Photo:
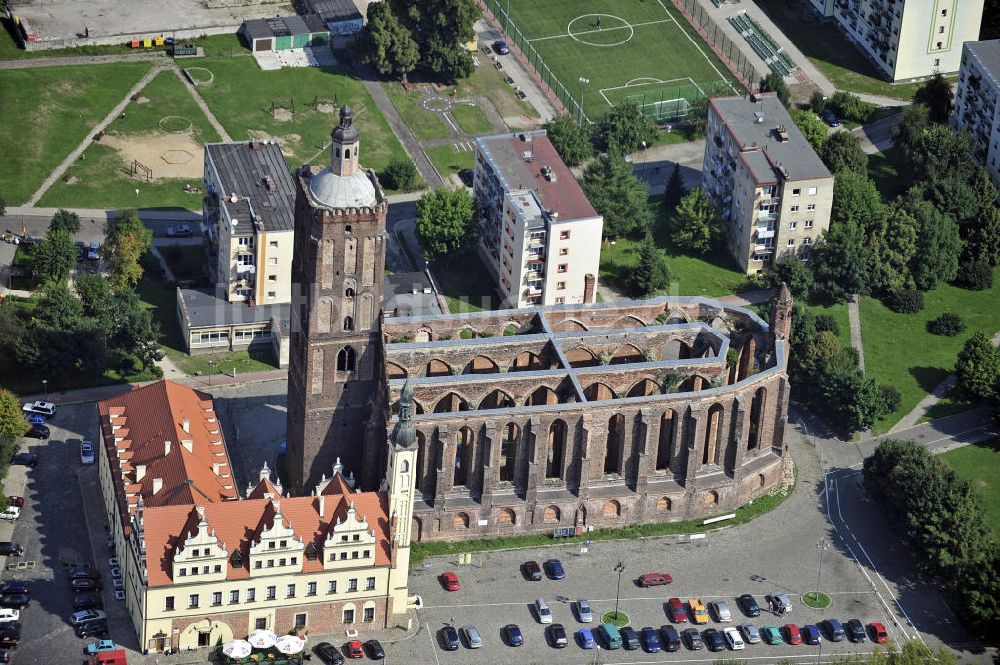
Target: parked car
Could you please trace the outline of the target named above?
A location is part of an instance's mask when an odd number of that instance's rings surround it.
[[[0,555],[7,556],[23,556],[24,552],[23,547],[15,543],[7,541],[0,541]]]
[[[766,596],[766,600],[772,611],[780,614],[784,614],[792,609],[792,604],[789,598],[785,593],[780,592],[776,592]]]
[[[830,640],[834,642],[842,641],[846,636],[846,632],[842,624],[836,618],[830,618],[825,621],[826,632]]]
[[[668,613],[670,620],[675,623],[683,623],[687,621],[687,611],[683,602],[678,597],[673,597],[668,599],[667,603]]]
[[[45,417],[40,414],[32,413],[27,416],[27,420],[28,424],[33,426],[38,425],[45,425],[46,423]]]
[[[97,620],[81,623],[74,628],[77,636],[82,638],[89,637],[107,637],[108,633],[108,628],[106,620]]]
[[[745,641],[750,644],[760,643],[762,639],[760,632],[755,624],[749,623],[745,623],[740,626],[740,628],[743,633]]]
[[[483,641],[480,633],[477,627],[471,624],[463,626],[462,631],[465,637],[468,648],[472,649],[476,649],[483,646]]]
[[[721,631],[714,628],[709,628],[704,630],[702,636],[709,650],[715,652],[725,650],[725,640]]]
[[[369,657],[373,660],[383,660],[385,657],[385,650],[377,639],[370,639],[365,642],[364,645]]]
[[[192,227],[187,224],[180,224],[182,225],[171,226],[167,227],[166,232],[167,237],[189,237],[193,235]]]
[[[16,593],[30,595],[30,587],[28,583],[20,581],[12,581],[5,584],[0,590],[0,594],[9,594]]]
[[[860,643],[866,641],[866,636],[864,626],[860,620],[856,618],[851,618],[846,625],[847,635],[848,639],[852,642]]]
[[[18,622],[9,622],[0,625],[0,647],[11,649],[15,649],[21,645],[21,624]]]
[[[0,596],[0,608],[16,609],[20,610],[30,605],[30,596],[26,594],[4,594]]]
[[[691,610],[693,622],[699,625],[705,624],[709,622],[709,615],[702,600],[700,598],[694,597],[688,599],[688,604]]]
[[[44,425],[33,425],[25,435],[25,437],[41,440],[47,440],[50,436],[50,431],[48,427]]]
[[[727,603],[719,601],[714,601],[709,604],[709,608],[715,616],[717,621],[723,623],[732,622],[732,615]]]
[[[581,598],[576,601],[577,614],[580,622],[585,623],[589,623],[593,621],[593,615],[591,607],[586,599]]]
[[[27,466],[32,468],[37,465],[39,459],[37,454],[31,453],[18,453],[11,458],[10,465],[16,465]]]
[[[642,628],[640,632],[640,636],[643,648],[648,653],[656,653],[661,651],[662,646],[657,632],[654,628],[646,626]]]
[[[99,579],[83,578],[75,578],[70,581],[72,591],[91,591],[100,590],[104,587]]]
[[[0,513],[0,519],[11,521],[15,521],[19,518],[20,514],[20,508],[13,506],[8,506],[7,509]]]
[[[20,496],[9,496],[8,499],[9,505],[21,508],[24,506],[24,498]]]
[[[36,414],[49,417],[54,416],[57,406],[53,403],[45,401],[34,401],[36,402],[25,403],[22,408],[25,413]]]
[[[92,609],[98,609],[104,606],[99,594],[88,592],[74,594],[73,609],[77,611]]]
[[[526,578],[531,581],[541,581],[542,577],[542,571],[540,566],[537,561],[529,561],[523,564],[523,570]]]
[[[776,625],[766,625],[760,630],[764,641],[771,645],[783,644],[784,641],[780,631]]]
[[[456,574],[452,571],[445,571],[440,576],[440,580],[447,591],[458,591],[460,588],[459,580]]]
[[[785,624],[784,629],[786,640],[790,645],[800,645],[802,642],[802,637],[799,628],[794,624],[788,623],[790,624]]]
[[[612,650],[617,649],[622,647],[622,637],[617,627],[610,623],[602,623],[598,628],[598,632],[605,644],[607,649]]]
[[[724,637],[728,645],[731,650],[741,650],[745,648],[745,644],[738,629],[734,627],[728,627],[723,630]]]
[[[20,613],[17,609],[6,608],[2,608],[0,611],[0,623],[14,621],[18,621]]]
[[[445,650],[452,651],[460,649],[460,642],[457,630],[453,626],[447,625],[440,630],[440,637]]]
[[[98,570],[94,568],[83,566],[71,568],[68,571],[70,579],[100,579],[101,576]]]
[[[820,117],[828,126],[833,127],[837,127],[841,124],[837,115],[834,111],[830,109],[826,109],[821,113]]]
[[[103,610],[89,609],[87,610],[77,611],[70,615],[70,619],[69,620],[72,625],[77,625],[94,620],[106,620],[107,615]]]
[[[87,254],[87,260],[98,261],[101,257],[100,253],[101,247],[101,243],[94,241],[89,244]]]
[[[564,627],[561,623],[555,623],[548,627],[549,638],[552,644],[556,648],[565,648],[568,644],[568,637]]]
[[[95,461],[94,446],[91,441],[83,440],[80,445],[80,451],[81,463],[85,465],[93,464]]]
[[[87,645],[86,652],[88,654],[94,654],[102,652],[115,650],[118,648],[112,640],[97,640],[99,641]]]
[[[638,583],[640,587],[649,587],[670,584],[672,581],[672,577],[666,573],[661,573],[646,573],[639,576]]]
[[[513,647],[522,646],[524,642],[523,635],[518,625],[516,624],[507,624],[503,630],[507,644]]]
[[[820,645],[820,632],[817,625],[807,624],[802,627],[800,632],[803,642],[808,645]]]
[[[737,598],[737,603],[746,616],[751,617],[756,617],[760,615],[760,608],[753,595],[749,594],[743,594]]]
[[[597,645],[592,631],[588,628],[582,628],[577,632],[580,647],[584,649],[595,649]]]
[[[868,627],[871,633],[871,640],[878,644],[885,644],[888,640],[888,634],[884,625],[880,622],[871,622]]]
[[[344,652],[348,658],[356,659],[365,657],[362,644],[359,640],[352,640],[344,645]]]
[[[683,639],[686,643],[689,650],[700,650],[704,648],[704,643],[698,630],[694,628],[688,628],[683,631],[682,634]]]
[[[504,41],[498,40],[493,43],[492,47],[495,52],[500,55],[507,55],[509,52],[509,47]]]
[[[550,609],[543,598],[538,598],[535,602],[535,606],[539,622],[542,624],[549,624],[553,622],[552,614]]]
[[[333,645],[327,642],[319,642],[313,649],[313,653],[326,665],[343,665],[345,659],[337,648]]]
[[[551,559],[546,561],[544,565],[546,571],[551,580],[561,580],[565,578],[565,572],[561,561],[557,559]]]
[[[623,647],[628,650],[632,650],[640,648],[640,640],[637,632],[630,626],[626,626],[619,629],[622,640]]]
[[[681,640],[677,630],[673,625],[668,624],[661,626],[660,631],[661,643],[664,650],[669,652],[673,652],[679,650],[681,646]]]

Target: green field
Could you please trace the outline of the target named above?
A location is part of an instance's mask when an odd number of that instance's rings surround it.
[[[441,114],[426,109],[421,106],[424,96],[416,89],[406,90],[400,82],[386,82],[382,86],[404,122],[418,141],[429,141],[437,139],[447,138],[451,133]]]
[[[1000,539],[1000,438],[969,445],[942,454],[941,458],[960,476],[968,480],[979,491],[985,510],[985,517],[995,536]]]
[[[451,174],[455,174],[464,169],[473,169],[475,156],[474,151],[459,151],[452,144],[425,149],[424,152],[442,177],[446,179]]]
[[[579,108],[576,101],[582,93],[585,115],[594,120],[612,107],[631,97],[644,104],[649,113],[676,107],[670,100],[691,99],[705,91],[718,91],[722,81],[732,78],[720,61],[668,0],[548,0],[512,0],[506,4],[498,0],[489,0],[488,4],[502,27],[507,28],[506,7],[510,8],[509,36],[573,112]],[[736,90],[726,85],[726,90],[731,93]]]
[[[479,135],[491,133],[494,129],[482,109],[475,105],[456,105],[451,111],[451,115],[459,126],[465,133],[473,135]]]
[[[860,304],[866,371],[879,382],[895,386],[902,394],[901,408],[878,422],[874,428],[876,432],[884,432],[909,411],[953,370],[958,353],[968,338],[978,330],[991,336],[1000,329],[1000,267],[994,272],[994,287],[984,291],[971,291],[946,284],[924,294],[925,308],[917,314],[901,314],[893,312],[875,298],[863,297]],[[937,336],[926,331],[926,323],[946,311],[958,312],[967,326],[966,332],[954,337]]]
[[[200,148],[191,161],[192,171],[188,178],[156,178],[151,182],[135,179],[129,171],[129,161],[115,148],[102,143],[94,143],[85,153],[85,159],[79,160],[68,169],[64,178],[53,185],[39,202],[39,206],[106,208],[137,206],[148,207],[179,207],[201,210],[201,196],[184,191],[185,184],[200,188],[203,158]],[[124,118],[114,119],[105,132],[115,138],[163,139],[189,137],[197,146],[222,140],[174,71],[162,71],[140,93],[145,102],[129,104]],[[161,124],[165,117],[190,126],[189,130],[175,135],[163,130]],[[157,163],[152,161],[149,165],[156,173]],[[66,178],[74,179],[71,185]],[[138,187],[140,195],[134,194]]]
[[[11,70],[0,70],[0,153],[0,193],[10,205],[18,205],[28,200],[45,178],[90,132],[149,70],[151,62],[109,64],[100,66],[80,66]]]

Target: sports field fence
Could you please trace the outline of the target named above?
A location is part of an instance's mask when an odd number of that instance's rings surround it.
[[[689,22],[736,78],[748,89],[753,90],[762,77],[767,74],[758,72],[751,60],[744,55],[737,44],[726,35],[724,29],[706,9],[696,0],[671,0],[672,4],[687,18]]]

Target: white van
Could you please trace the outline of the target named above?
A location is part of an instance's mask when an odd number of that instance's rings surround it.
[[[6,510],[0,513],[0,518],[5,520],[14,521],[18,519],[20,514],[20,508],[13,506],[9,506]]]

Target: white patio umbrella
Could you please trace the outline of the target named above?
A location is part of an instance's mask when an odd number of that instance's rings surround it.
[[[247,640],[234,640],[224,644],[222,648],[222,653],[228,657],[236,659],[244,658],[250,655],[253,647]]]
[[[250,633],[246,641],[254,648],[263,649],[269,648],[275,645],[277,636],[271,631],[258,629]]]
[[[304,640],[294,635],[283,635],[275,640],[275,647],[282,653],[288,655],[299,653],[303,651],[305,643]]]

